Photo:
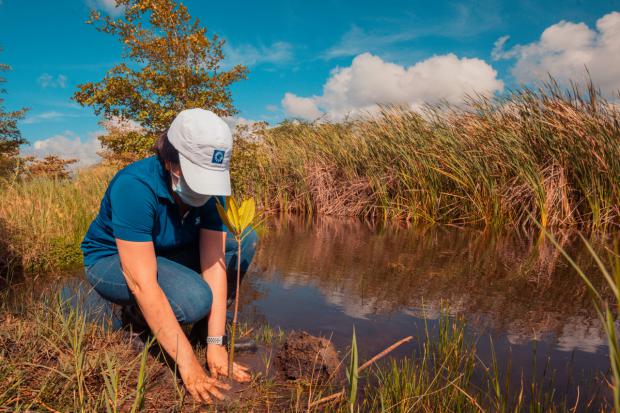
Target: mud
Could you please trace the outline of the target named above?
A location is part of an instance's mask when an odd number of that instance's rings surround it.
[[[277,367],[287,380],[296,380],[300,379],[311,380],[321,383],[327,382],[329,379],[334,377],[338,369],[340,362],[337,352],[331,341],[325,338],[313,336],[303,331],[292,331],[287,337],[277,355]]]

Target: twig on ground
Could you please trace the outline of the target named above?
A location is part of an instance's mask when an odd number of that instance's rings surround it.
[[[367,368],[380,359],[384,357],[395,349],[401,345],[410,341],[413,339],[413,336],[408,336],[398,341],[376,355],[370,359],[358,368],[358,373]],[[340,398],[346,393],[342,389],[340,392],[324,397],[309,404],[307,408],[311,408],[327,402],[334,401]]]

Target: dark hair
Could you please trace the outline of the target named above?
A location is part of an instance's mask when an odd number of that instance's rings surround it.
[[[162,164],[166,161],[174,163],[179,164],[179,154],[177,150],[170,142],[167,135],[168,130],[166,130],[158,137],[154,144],[152,148],[156,153],[159,159]]]

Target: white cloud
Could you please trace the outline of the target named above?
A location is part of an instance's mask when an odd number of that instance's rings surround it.
[[[38,77],[37,82],[41,87],[46,88],[65,88],[66,86],[67,78],[64,74],[60,74],[55,77],[47,73],[43,73],[42,75]]]
[[[229,127],[233,133],[237,127],[238,126],[251,126],[256,123],[256,121],[248,119],[242,117],[232,116],[227,116],[229,117],[224,117],[222,118]]]
[[[264,64],[285,64],[291,62],[293,58],[293,47],[290,43],[279,41],[268,46],[262,45],[257,46],[246,44],[234,46],[227,42],[224,45],[223,50],[225,58],[224,63],[224,67],[232,67],[238,64],[241,64],[249,67]]]
[[[122,5],[121,7],[117,6],[116,0],[86,0],[87,5],[92,8],[104,11],[110,15],[114,17],[121,15],[124,11],[124,7]]]
[[[58,155],[60,158],[69,159],[75,158],[79,160],[73,167],[83,167],[94,164],[100,161],[100,157],[96,153],[101,150],[101,144],[97,138],[101,132],[93,132],[89,133],[87,138],[83,139],[72,131],[66,131],[61,134],[55,135],[48,138],[36,141],[29,145],[23,147],[21,151],[23,155],[33,155],[39,157],[44,157],[48,155]]]
[[[380,58],[369,53],[364,53],[354,58],[350,67],[332,69],[331,75],[323,87],[323,94],[319,96],[300,97],[290,93],[286,93],[281,103],[288,115],[313,121],[325,112],[329,118],[337,120],[349,115],[353,115],[376,110],[378,104],[407,104],[415,108],[427,103],[435,103],[442,101],[457,104],[461,103],[466,96],[476,94],[490,95],[503,90],[503,82],[497,78],[497,72],[485,61],[475,58],[460,58],[453,54],[435,56],[408,67],[384,61]]]
[[[282,100],[282,105],[285,111],[289,116],[309,120],[314,120],[322,116],[324,114],[318,109],[316,101],[319,99],[315,97],[314,98],[300,97],[287,92]]]
[[[37,114],[31,115],[25,118],[22,122],[24,124],[34,124],[43,122],[48,121],[53,121],[60,120],[66,118],[75,117],[79,116],[77,114],[60,112],[56,111],[48,111]]]
[[[517,45],[509,49],[505,49],[505,45],[508,40],[508,36],[502,37],[496,41],[492,55],[495,60],[504,59],[516,59],[512,73],[519,82],[526,83],[547,78],[549,74],[561,82],[565,83],[571,80],[579,82],[587,78],[586,67],[589,72],[594,83],[607,95],[611,95],[620,90],[620,12],[612,12],[600,18],[596,23],[596,29],[591,29],[585,24],[562,21],[549,27],[543,31],[539,40],[525,45]]]

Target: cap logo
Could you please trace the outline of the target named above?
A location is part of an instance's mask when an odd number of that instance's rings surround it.
[[[215,164],[222,164],[225,156],[225,151],[221,150],[214,150],[212,158],[212,163]]]

